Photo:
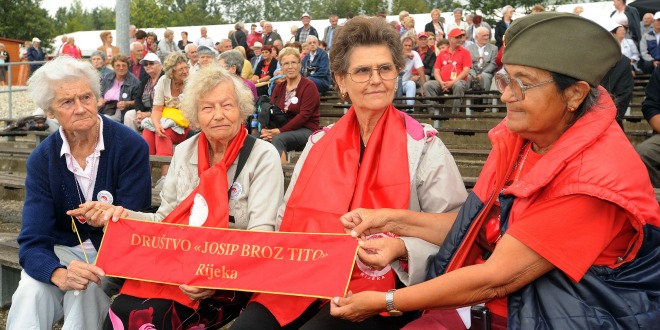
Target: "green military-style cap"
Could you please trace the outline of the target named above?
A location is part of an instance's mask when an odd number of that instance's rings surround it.
[[[502,62],[506,64],[521,65],[538,68],[566,75],[570,77],[588,82],[591,86],[598,86],[601,80],[610,69],[614,66],[621,56],[620,46],[612,34],[594,22],[576,15],[568,13],[545,12],[531,15],[515,20],[506,31],[503,41],[504,48]]]

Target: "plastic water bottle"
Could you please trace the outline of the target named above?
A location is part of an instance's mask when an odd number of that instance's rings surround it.
[[[259,127],[259,123],[257,119],[257,113],[254,113],[251,122],[251,134],[256,137],[259,137],[260,134],[258,133],[260,132]]]

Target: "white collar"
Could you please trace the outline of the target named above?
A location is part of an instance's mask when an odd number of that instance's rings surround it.
[[[97,115],[99,122],[99,135],[97,144],[94,151],[96,153],[104,150],[103,127],[103,121],[101,117]],[[60,153],[60,157],[66,154],[71,154],[70,144],[67,139],[61,125],[59,128],[59,133],[63,141],[63,144]]]

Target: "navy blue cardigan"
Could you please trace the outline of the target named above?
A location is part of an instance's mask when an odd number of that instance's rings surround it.
[[[27,163],[26,192],[22,221],[22,228],[18,238],[20,264],[30,277],[45,283],[50,283],[51,274],[58,268],[63,267],[54,252],[54,245],[75,246],[80,244],[76,235],[72,230],[71,219],[65,211],[77,208],[80,203],[74,176],[67,168],[65,156],[59,157],[63,142],[59,132],[55,132],[37,146],[28,159]],[[114,199],[114,205],[121,205],[128,209],[139,210],[151,205],[151,181],[148,146],[142,137],[127,127],[102,116],[103,124],[103,136],[105,148],[101,153],[93,196],[94,201],[99,191],[105,190],[111,193]],[[75,221],[83,242],[89,238],[98,250],[103,233],[102,228],[96,228]]]

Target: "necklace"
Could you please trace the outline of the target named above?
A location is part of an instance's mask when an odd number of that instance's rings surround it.
[[[521,162],[520,163],[516,175],[514,179],[514,182],[518,181],[519,178],[528,156],[532,148],[529,142],[528,142],[526,146],[526,150]]]

